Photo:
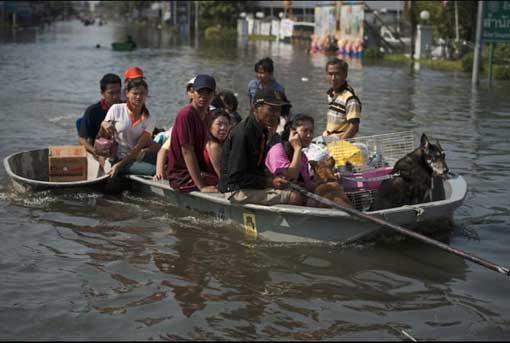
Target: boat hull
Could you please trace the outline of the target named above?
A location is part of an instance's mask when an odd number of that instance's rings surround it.
[[[111,44],[113,50],[116,51],[131,51],[135,49],[136,49],[136,44],[131,43],[127,42],[116,42]]]
[[[134,190],[148,194],[154,194],[163,197],[172,205],[206,214],[217,220],[227,220],[233,223],[247,234],[266,240],[275,242],[298,243],[328,243],[337,244],[350,242],[365,238],[378,232],[382,227],[377,224],[350,215],[339,210],[286,205],[267,206],[250,204],[246,205],[240,205],[232,204],[220,194],[193,192],[185,194],[176,192],[169,186],[167,181],[156,182],[147,177],[129,175]],[[435,221],[445,221],[452,217],[454,210],[462,204],[467,191],[467,184],[461,176],[456,176],[444,181],[445,199],[428,203],[371,212],[367,212],[388,222],[421,231],[420,227]]]
[[[21,192],[32,192],[56,189],[61,189],[81,187],[101,187],[107,181],[108,177],[100,167],[99,163],[91,154],[87,153],[87,163],[88,167],[87,174],[87,180],[67,182],[53,182],[49,181],[48,170],[48,149],[37,149],[11,154],[4,159],[4,167],[11,180],[15,190]]]

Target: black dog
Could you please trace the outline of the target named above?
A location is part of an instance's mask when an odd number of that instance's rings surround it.
[[[397,161],[392,171],[393,178],[383,181],[378,189],[375,201],[370,210],[378,210],[406,205],[412,205],[430,201],[444,190],[441,183],[437,186],[438,190],[434,190],[434,178],[445,178],[448,173],[448,168],[445,161],[445,154],[443,149],[439,143],[435,144],[430,143],[426,135],[422,133],[420,146],[412,152]]]

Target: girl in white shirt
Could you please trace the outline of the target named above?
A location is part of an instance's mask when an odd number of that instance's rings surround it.
[[[155,118],[149,112],[145,106],[145,100],[148,94],[148,86],[143,78],[128,80],[126,88],[126,92],[127,102],[122,104],[116,104],[111,107],[100,127],[107,136],[114,137],[118,145],[117,153],[114,159],[114,163],[109,173],[112,177],[120,173],[121,174],[155,175],[155,163],[149,163],[147,159],[138,160],[140,153],[144,147],[148,146],[152,139],[152,135],[155,125]]]

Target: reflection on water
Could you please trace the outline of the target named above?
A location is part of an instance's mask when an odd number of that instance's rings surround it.
[[[0,172],[1,259],[0,318],[2,336],[6,339],[108,339],[112,340],[185,339],[384,340],[408,340],[403,331],[418,339],[505,339],[509,333],[510,308],[506,299],[510,287],[501,276],[426,245],[407,240],[375,243],[345,248],[277,244],[247,241],[228,226],[166,204],[165,199],[140,197],[129,192],[116,197],[84,192],[50,192],[22,195],[13,193],[3,168]],[[52,144],[76,143],[74,120],[99,97],[98,80],[108,71],[121,75],[128,66],[139,65],[145,70],[150,92],[148,107],[157,117],[158,126],[168,127],[186,101],[184,89],[187,80],[198,73],[212,73],[220,86],[239,93],[240,113],[245,116],[248,107],[247,82],[254,77],[253,64],[262,57],[271,56],[276,64],[275,77],[283,84],[296,112],[310,113],[316,119],[317,133],[325,127],[326,96],[325,55],[309,55],[287,43],[238,41],[192,42],[167,32],[118,26],[83,26],[77,22],[0,35],[0,76],[7,81],[0,93],[4,121],[0,128],[0,155]],[[510,190],[507,171],[510,149],[506,135],[510,126],[508,84],[500,82],[492,89],[471,90],[470,75],[427,70],[411,71],[409,67],[389,64],[367,64],[350,70],[349,79],[363,103],[362,135],[409,130],[440,140],[447,153],[449,167],[466,178],[470,190],[463,206],[456,211],[450,245],[502,264],[508,260],[507,245],[509,214],[506,196]],[[141,48],[127,53],[111,51],[110,42],[124,39],[130,33]]]

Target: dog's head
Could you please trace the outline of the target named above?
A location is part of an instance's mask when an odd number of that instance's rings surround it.
[[[425,134],[422,134],[420,146],[423,149],[425,162],[431,169],[434,176],[446,177],[448,173],[449,169],[445,161],[445,153],[438,140],[435,145],[430,142]]]
[[[314,172],[314,178],[318,179],[324,182],[336,181],[338,180],[335,174],[335,160],[333,157],[329,157],[329,158],[318,161],[311,161],[309,162]]]

